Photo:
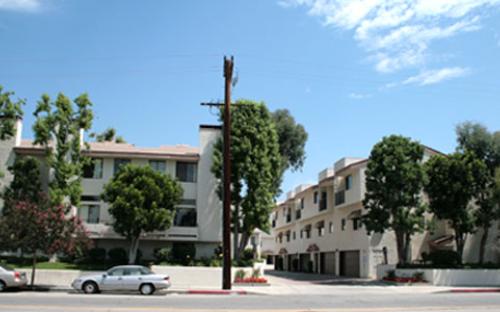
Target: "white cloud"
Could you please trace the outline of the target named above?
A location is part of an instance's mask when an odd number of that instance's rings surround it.
[[[366,99],[371,97],[371,94],[356,93],[354,92],[349,94],[349,98],[356,100],[361,100]]]
[[[482,9],[500,5],[500,0],[280,0],[282,7],[303,6],[307,8],[310,15],[321,17],[324,24],[344,30],[352,30],[354,38],[369,54],[369,59],[373,61],[376,70],[380,72],[391,72],[407,68],[423,68],[432,56],[430,49],[431,43],[438,40],[452,37],[462,33],[480,30],[480,25]]]
[[[41,0],[0,0],[0,10],[24,11],[37,11],[41,6]]]
[[[428,70],[424,71],[417,75],[407,78],[399,84],[404,85],[415,84],[421,86],[431,85],[454,78],[461,77],[465,76],[470,73],[470,69],[466,68],[458,67],[452,67],[448,68],[444,68],[436,70]],[[397,83],[392,83],[387,85],[388,88],[397,86]]]

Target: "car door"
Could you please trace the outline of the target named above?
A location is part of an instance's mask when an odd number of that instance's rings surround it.
[[[122,290],[123,288],[124,269],[122,268],[116,268],[108,271],[103,278],[100,286],[101,290],[108,290],[106,291],[115,290]]]
[[[124,270],[124,274],[122,282],[123,282],[123,288],[126,290],[138,290],[142,281],[143,276],[141,271],[139,267],[135,268],[127,268]]]

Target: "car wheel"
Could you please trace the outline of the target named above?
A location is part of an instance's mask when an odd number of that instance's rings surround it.
[[[141,293],[141,294],[146,295],[150,295],[154,293],[155,289],[155,287],[151,284],[142,284],[139,289]]]
[[[6,286],[5,281],[4,283],[1,279],[0,281],[0,292],[3,292],[6,288]]]
[[[98,287],[96,283],[94,282],[85,282],[82,287],[82,290],[87,294],[93,294],[98,292]]]

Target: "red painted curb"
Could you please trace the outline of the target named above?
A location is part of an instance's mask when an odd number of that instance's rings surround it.
[[[500,288],[495,288],[493,289],[455,289],[449,291],[452,293],[498,293],[500,292]]]
[[[222,290],[189,290],[188,289],[187,294],[193,294],[212,295],[229,295],[234,294],[241,295],[245,295],[248,293],[245,291],[240,291]]]

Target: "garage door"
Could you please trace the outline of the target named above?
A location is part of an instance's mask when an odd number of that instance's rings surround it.
[[[359,251],[341,251],[340,254],[340,275],[348,277],[360,277],[359,262],[360,255]]]
[[[321,254],[322,266],[322,272],[320,273],[327,274],[335,274],[335,253],[333,252],[329,252],[327,253],[323,253]]]

